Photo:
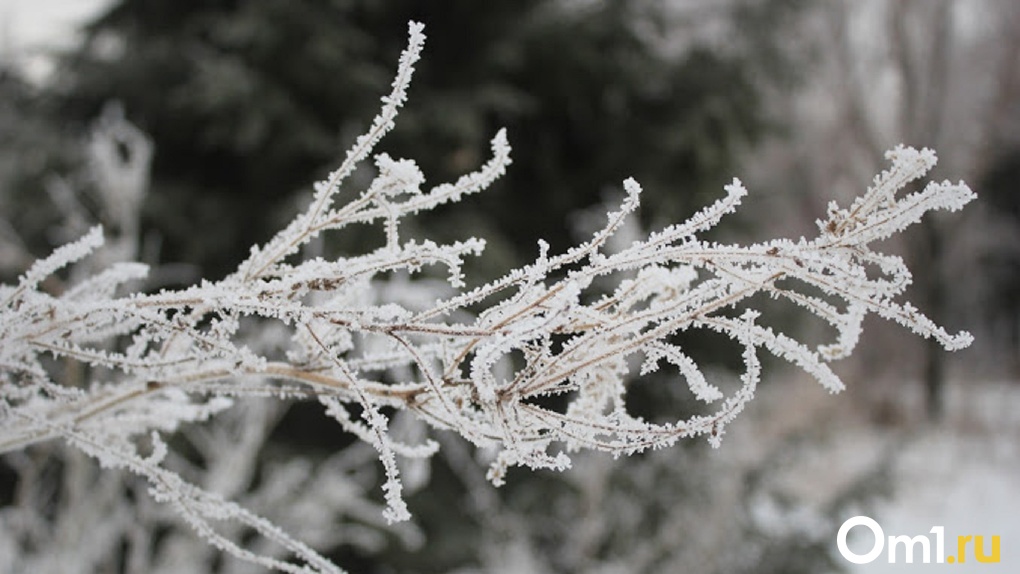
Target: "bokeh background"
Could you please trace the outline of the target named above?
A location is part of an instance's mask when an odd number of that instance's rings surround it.
[[[1013,0],[491,0],[336,0],[35,2],[0,0],[0,272],[6,282],[78,231],[85,220],[102,221],[83,141],[103,114],[121,114],[150,137],[155,149],[141,213],[136,256],[155,267],[153,289],[222,276],[289,219],[374,115],[405,41],[407,20],[424,21],[428,38],[407,105],[381,149],[419,162],[431,183],[452,180],[485,161],[489,137],[505,126],[514,149],[512,170],[489,192],[416,221],[411,232],[443,241],[485,236],[488,250],[467,272],[478,284],[535,257],[539,237],[561,250],[587,236],[587,221],[620,195],[622,179],[633,175],[645,188],[640,226],[647,231],[680,220],[720,195],[723,184],[738,175],[752,192],[745,206],[716,236],[741,241],[810,235],[829,201],[848,202],[884,167],[883,152],[899,143],[935,148],[941,160],[933,178],[965,179],[980,198],[963,213],[932,217],[886,247],[908,259],[916,277],[908,297],[939,323],[976,334],[974,348],[950,355],[893,325],[869,321],[860,350],[837,368],[850,388],[843,396],[829,397],[803,377],[776,364],[760,397],[717,452],[697,442],[620,461],[588,455],[564,475],[518,473],[499,491],[481,483],[484,467],[452,436],[412,502],[416,536],[385,534],[370,544],[338,540],[327,552],[351,572],[850,572],[835,548],[835,533],[844,519],[864,512],[879,519],[888,534],[925,534],[936,524],[950,534],[1002,535],[1002,563],[981,572],[1013,572],[1020,564],[1020,483],[1020,206],[1020,6]],[[273,415],[260,465],[295,456],[321,460],[351,444],[316,408],[296,403]],[[634,394],[634,410],[679,418],[688,408],[665,379]],[[738,358],[705,340],[684,341],[723,379]],[[10,508],[23,503],[24,474],[6,460],[1,501]],[[327,255],[358,251],[378,238],[365,231],[319,247]],[[826,334],[790,312],[786,328],[820,338]],[[130,571],[130,561],[114,560],[110,571]],[[866,572],[895,571],[895,565],[874,563]],[[88,544],[88,530],[65,544]],[[209,570],[231,571],[223,560]]]

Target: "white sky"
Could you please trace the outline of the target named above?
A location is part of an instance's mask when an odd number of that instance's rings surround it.
[[[7,60],[13,59],[33,77],[44,76],[48,68],[44,53],[48,48],[72,46],[78,40],[74,30],[108,4],[111,0],[0,0],[0,58]]]

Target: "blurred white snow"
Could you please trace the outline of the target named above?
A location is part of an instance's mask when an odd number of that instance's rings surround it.
[[[945,556],[956,555],[956,535],[983,535],[986,551],[990,550],[990,536],[1001,536],[1001,561],[997,564],[978,564],[974,558],[973,546],[968,546],[967,562],[952,571],[991,574],[1016,573],[1020,564],[1020,538],[1020,386],[1015,383],[994,384],[969,382],[955,385],[947,398],[948,413],[944,423],[934,427],[913,429],[892,463],[892,499],[876,502],[873,518],[881,525],[886,535],[926,535],[934,525],[945,527]],[[941,572],[948,564],[906,564],[901,552],[898,564],[889,564],[884,553],[881,557],[870,564],[857,566],[848,564],[847,571],[872,574]]]

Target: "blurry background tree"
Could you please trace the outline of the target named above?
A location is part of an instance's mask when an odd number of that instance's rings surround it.
[[[812,55],[810,79],[793,98],[772,98],[778,116],[785,117],[788,136],[760,148],[752,161],[760,166],[785,199],[792,200],[793,208],[773,204],[767,208],[782,212],[814,213],[833,197],[846,197],[883,162],[882,152],[896,142],[939,150],[940,164],[934,179],[951,176],[978,182],[1009,143],[1020,97],[1020,6],[1009,0],[896,0],[864,2],[834,0],[814,3],[804,13],[803,24],[790,39],[794,50]],[[1004,309],[994,295],[1011,293],[1016,277],[1001,264],[1016,257],[1016,248],[1002,238],[1014,236],[984,189],[976,189],[985,209],[973,212],[950,231],[937,217],[925,221],[923,233],[912,235],[901,249],[917,272],[913,289],[920,304],[935,320],[979,332],[989,329],[989,316],[1001,323]],[[892,330],[869,341],[874,354],[861,353],[862,379],[923,380],[923,402],[929,417],[938,418],[944,407],[944,383],[949,376],[947,358],[922,342],[908,341]],[[1017,346],[1002,348],[993,330],[973,349],[952,359],[986,374],[1002,376],[1005,366],[1016,364]],[[878,360],[892,348],[898,349],[912,360]],[[1009,203],[1015,188],[1001,187],[1000,198]],[[885,384],[879,393],[900,394]],[[1012,311],[1008,321],[1015,329],[1017,313]],[[952,302],[944,289],[954,285]]]
[[[1020,370],[1020,142],[1014,135],[1020,132],[1020,109],[1013,109],[1013,117],[1007,117],[1004,125],[1013,126],[1012,137],[1007,134],[1000,141],[1001,148],[992,155],[992,162],[979,189],[984,192],[986,200],[995,208],[994,214],[998,217],[992,221],[992,228],[1000,239],[981,257],[985,272],[991,283],[986,294],[986,304],[982,311],[989,326],[989,343],[998,347],[998,351],[1003,357],[1006,374],[1016,377]]]
[[[646,212],[668,222],[691,210],[703,191],[716,192],[731,173],[736,151],[760,134],[764,126],[755,79],[766,75],[757,67],[773,49],[761,43],[775,36],[729,34],[726,39],[705,37],[673,50],[678,25],[735,24],[734,18],[783,20],[789,1],[777,0],[745,6],[679,11],[657,2],[608,0],[603,2],[446,0],[440,2],[335,0],[239,2],[229,1],[121,0],[90,25],[84,47],[64,60],[51,91],[63,118],[83,124],[92,120],[108,100],[122,101],[129,117],[157,142],[149,223],[165,236],[164,259],[200,263],[207,276],[218,276],[293,213],[295,200],[325,171],[372,114],[379,94],[390,80],[388,67],[403,44],[403,23],[414,18],[427,24],[431,41],[414,90],[415,103],[386,144],[393,155],[417,154],[430,181],[444,181],[481,161],[492,131],[506,125],[515,148],[515,167],[495,192],[470,207],[448,210],[441,228],[453,238],[490,228],[490,274],[533,254],[537,238],[544,237],[557,249],[572,240],[563,222],[567,213],[597,203],[606,189],[632,174],[640,174],[652,200]]]
[[[1008,367],[1007,374],[1015,378],[1020,372],[1020,8],[1015,3],[1003,2],[998,6],[999,24],[998,33],[993,36],[994,47],[999,49],[996,59],[998,70],[993,88],[995,92],[983,118],[987,132],[979,158],[983,179],[980,183],[979,192],[983,193],[993,211],[990,232],[995,232],[999,238],[983,258],[985,272],[991,281],[991,292],[987,293],[984,314],[990,324],[989,343],[1001,345],[1000,351],[1005,357],[1004,364]],[[995,226],[997,221],[1005,224]]]
[[[29,197],[38,197],[46,182],[57,174],[66,173],[78,155],[81,134],[70,135],[59,128],[59,120],[52,115],[43,103],[39,88],[26,81],[12,63],[0,61],[0,170],[0,215],[0,277],[11,278],[24,270],[34,259],[33,254],[43,253],[60,239],[56,237],[46,237],[46,231],[59,223],[52,208],[32,209]]]

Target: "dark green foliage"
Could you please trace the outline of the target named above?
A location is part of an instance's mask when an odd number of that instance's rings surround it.
[[[0,234],[0,277],[10,280],[27,267],[34,257],[48,253],[52,248],[52,242],[67,241],[67,237],[52,236],[55,227],[62,223],[47,202],[43,183],[57,174],[67,173],[79,155],[80,138],[65,132],[48,112],[45,102],[36,88],[22,80],[16,73],[0,64],[0,171],[0,215],[3,219],[3,228]]]
[[[391,154],[416,158],[432,184],[450,180],[483,162],[489,137],[502,125],[508,128],[516,163],[495,191],[426,222],[444,241],[481,233],[489,239],[496,258],[484,272],[487,276],[534,255],[536,239],[543,237],[560,250],[575,241],[564,224],[570,212],[592,204],[633,174],[648,190],[645,212],[658,223],[680,218],[732,173],[734,152],[762,128],[748,50],[721,51],[695,47],[678,57],[664,55],[668,18],[650,3],[613,1],[570,7],[551,1],[501,2],[326,1],[194,2],[124,0],[91,25],[89,46],[66,60],[60,88],[66,115],[82,123],[92,119],[107,100],[122,101],[130,118],[151,134],[157,143],[153,191],[147,213],[167,239],[165,258],[200,263],[214,276],[229,271],[251,244],[263,240],[297,208],[291,199],[337,162],[343,149],[375,113],[405,39],[406,21],[424,21],[429,38],[408,105],[384,146]]]

